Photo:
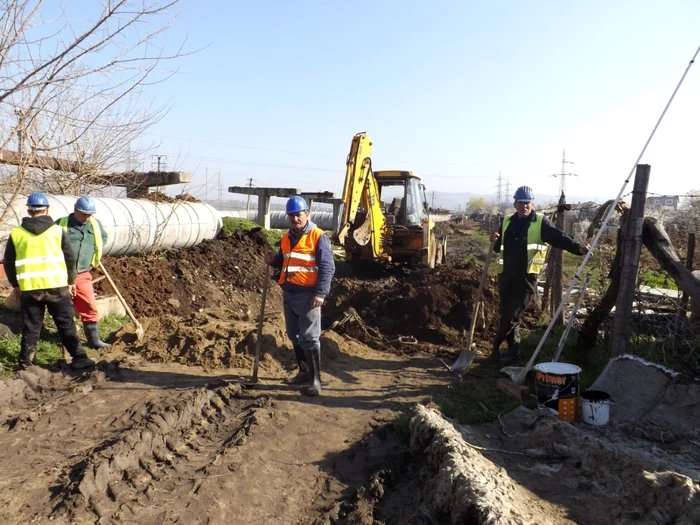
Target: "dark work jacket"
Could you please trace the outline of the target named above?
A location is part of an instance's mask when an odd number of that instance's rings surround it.
[[[510,276],[526,276],[528,263],[527,250],[527,233],[530,226],[537,218],[534,209],[530,214],[522,219],[518,218],[517,213],[513,214],[502,241],[505,248],[505,252],[503,273]],[[543,241],[552,246],[569,252],[578,255],[581,245],[557,228],[547,219],[543,217],[541,233]],[[493,249],[496,253],[500,252],[501,245],[500,238]],[[499,233],[502,233],[503,218],[499,225]]]
[[[85,224],[78,221],[72,212],[68,217],[67,231],[72,244],[72,248],[76,259],[77,267],[77,274],[92,269],[92,258],[95,252],[95,240],[92,225],[90,221]],[[99,220],[96,219],[100,228],[103,245],[107,243],[107,234]],[[56,221],[57,225],[60,219]]]
[[[10,236],[7,242],[4,257],[4,268],[9,282],[12,287],[18,288],[18,284],[15,265],[16,259],[16,252],[15,247]],[[76,263],[70,240],[68,234],[64,231],[62,237],[61,245],[67,269],[68,280],[68,284],[71,285],[75,283],[76,273]],[[54,225],[53,219],[47,215],[33,217],[26,217],[22,219],[22,227],[35,235],[39,235]]]
[[[324,234],[319,237],[315,255],[318,268],[318,273],[316,286],[314,290],[314,296],[325,299],[330,289],[331,282],[335,271],[335,265],[328,236]],[[289,232],[290,247],[293,249],[301,237],[317,226],[309,220],[306,226],[302,232],[297,235],[290,227]],[[281,286],[283,291],[296,292],[308,292],[310,287],[301,286],[286,282]],[[276,268],[281,268],[283,260],[281,247],[274,259],[272,266]]]

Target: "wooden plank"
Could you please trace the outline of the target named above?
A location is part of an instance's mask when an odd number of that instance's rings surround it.
[[[624,236],[622,256],[622,269],[620,279],[620,286],[616,302],[616,311],[613,329],[611,353],[613,357],[626,354],[628,350],[631,326],[631,313],[636,291],[636,282],[640,259],[644,218],[644,210],[649,179],[650,165],[637,165],[631,204]]]

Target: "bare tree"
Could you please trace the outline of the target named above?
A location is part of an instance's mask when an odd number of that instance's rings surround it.
[[[130,143],[165,115],[165,107],[155,105],[154,96],[147,93],[148,86],[162,82],[175,72],[171,61],[184,55],[184,40],[173,47],[164,38],[175,16],[178,0],[97,0],[80,6],[57,8],[55,4],[38,0],[0,0],[0,149],[12,148],[20,152],[21,159],[15,171],[0,181],[3,190],[12,194],[10,205],[21,191],[33,189],[61,192],[83,190],[86,186],[99,187],[102,183],[100,174],[123,164],[130,151]],[[69,165],[41,164],[46,156],[67,159]]]

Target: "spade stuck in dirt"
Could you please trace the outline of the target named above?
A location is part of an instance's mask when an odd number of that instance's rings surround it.
[[[490,244],[484,265],[472,316],[471,324],[466,346],[460,354],[458,358],[451,368],[451,373],[461,376],[467,371],[473,361],[475,354],[472,348],[474,332],[482,300],[484,286],[488,273],[489,266],[495,244],[495,240]]]
[[[258,322],[253,371],[251,381],[253,384],[258,382],[258,372],[260,356],[262,337],[266,302],[270,277],[270,266],[266,264],[266,270],[263,284],[263,288],[260,311]]]
[[[136,333],[138,341],[142,341],[144,337],[144,329],[140,322],[136,318],[109,274],[103,264],[100,261],[99,268],[107,280],[129,317],[136,327]]]

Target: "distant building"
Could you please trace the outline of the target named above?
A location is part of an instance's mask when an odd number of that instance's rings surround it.
[[[675,210],[678,208],[679,200],[679,196],[667,196],[663,195],[661,196],[651,196],[647,197],[646,204],[647,208],[653,209],[656,208],[670,208]]]

